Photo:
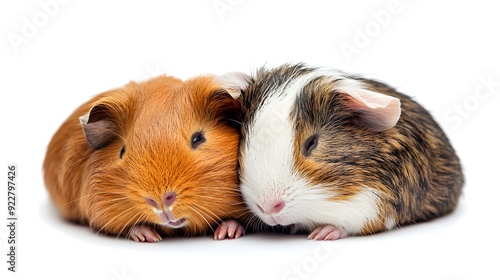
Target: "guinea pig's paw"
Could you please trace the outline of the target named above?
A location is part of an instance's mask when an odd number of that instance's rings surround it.
[[[244,229],[243,227],[238,221],[234,220],[226,220],[228,221],[223,221],[217,228],[214,233],[214,239],[219,240],[223,240],[227,237],[226,236],[230,239],[235,239],[241,237],[244,233]]]
[[[162,240],[161,236],[153,229],[147,226],[135,226],[130,230],[129,234],[130,238],[137,242],[157,242],[161,240]]]
[[[333,225],[325,225],[320,227],[319,227],[312,232],[308,237],[308,239],[319,240],[336,240],[342,238],[346,236],[346,234],[345,230],[337,226]]]

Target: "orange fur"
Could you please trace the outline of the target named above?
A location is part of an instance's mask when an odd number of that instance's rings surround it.
[[[67,219],[88,225],[99,232],[115,235],[126,236],[134,225],[152,225],[160,233],[166,235],[190,235],[207,233],[224,219],[240,216],[245,210],[238,191],[237,159],[239,136],[238,128],[228,124],[227,115],[232,116],[238,121],[239,104],[208,76],[191,79],[184,82],[172,77],[161,76],[142,83],[132,82],[123,87],[102,93],[82,105],[63,123],[49,144],[43,167],[46,187],[59,212]],[[172,212],[176,217],[184,217],[189,222],[184,228],[176,229],[162,227],[160,217],[152,211],[152,207],[144,199],[149,197],[161,203],[162,196],[169,191],[177,192],[177,197]],[[110,125],[110,142],[101,148],[93,149],[88,143],[79,121],[79,117],[88,113],[93,110],[90,118],[104,118]],[[195,150],[190,147],[191,134],[202,130],[207,140]],[[125,145],[127,151],[121,160],[120,151]]]

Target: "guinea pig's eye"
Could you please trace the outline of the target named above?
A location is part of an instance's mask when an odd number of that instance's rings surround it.
[[[124,145],[120,152],[120,159],[122,159],[125,153],[125,147]]]
[[[206,139],[203,133],[204,132],[198,131],[200,132],[195,132],[191,137],[191,147],[192,149],[196,149],[198,146],[206,141]]]
[[[318,135],[312,135],[304,142],[303,149],[303,155],[307,157],[311,155],[313,150],[317,147],[319,138]]]

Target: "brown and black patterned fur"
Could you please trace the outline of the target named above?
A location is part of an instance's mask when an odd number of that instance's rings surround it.
[[[349,109],[347,97],[343,93],[335,91],[336,81],[330,77],[320,76],[309,82],[298,96],[290,116],[295,125],[295,164],[297,169],[314,184],[326,183],[339,194],[333,200],[345,200],[359,191],[362,186],[368,186],[374,189],[379,198],[379,219],[366,225],[359,234],[365,235],[387,230],[391,227],[426,221],[450,213],[457,205],[464,182],[460,161],[446,135],[427,110],[406,95],[383,83],[346,74],[342,74],[344,78],[354,79],[363,83],[366,89],[395,97],[401,100],[401,117],[394,127],[380,133],[355,125],[357,114]],[[261,69],[257,72],[247,89],[242,92],[242,103],[244,118],[242,135],[245,142],[246,124],[251,123],[254,114],[269,92],[316,69],[299,65],[286,65],[269,70]],[[319,135],[319,143],[317,149],[306,159],[301,152],[304,141],[313,134]]]

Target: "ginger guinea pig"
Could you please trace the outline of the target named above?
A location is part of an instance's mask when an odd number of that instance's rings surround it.
[[[307,231],[309,239],[322,240],[333,240],[352,235],[368,235],[408,224],[429,220],[449,213],[456,207],[461,193],[464,181],[460,162],[446,135],[425,109],[409,97],[382,83],[333,70],[314,68],[300,64],[282,66],[268,70],[261,68],[252,78],[240,73],[231,73],[219,77],[219,81],[235,90],[241,90],[243,118],[242,135],[240,146],[240,187],[244,200],[253,214],[268,225],[290,226],[292,231]]]
[[[62,125],[53,137],[48,147],[43,167],[46,187],[59,212],[67,219],[90,226],[97,232],[151,242],[161,240],[161,236],[196,235],[215,231],[215,239],[239,237],[244,229],[234,220],[224,221],[238,216],[245,211],[238,189],[237,161],[239,140],[240,104],[210,76],[203,76],[183,81],[173,77],[161,76],[141,83],[131,82],[125,86],[102,93],[79,107]]]

